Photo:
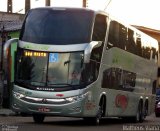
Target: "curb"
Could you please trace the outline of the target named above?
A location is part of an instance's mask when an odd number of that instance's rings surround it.
[[[16,113],[9,109],[0,109],[0,116],[15,116],[16,114]]]

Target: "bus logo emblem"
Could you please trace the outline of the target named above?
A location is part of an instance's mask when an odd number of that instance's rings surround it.
[[[47,99],[42,99],[42,103],[47,103]]]
[[[127,107],[128,103],[128,98],[124,95],[118,94],[115,99],[115,103],[116,107],[122,108],[124,111]]]

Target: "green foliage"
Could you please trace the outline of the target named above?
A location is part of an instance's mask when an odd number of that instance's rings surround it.
[[[20,31],[16,31],[14,32],[9,32],[9,36],[11,36],[11,38],[19,38]]]

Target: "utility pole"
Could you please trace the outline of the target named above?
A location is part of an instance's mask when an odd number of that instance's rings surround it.
[[[7,11],[8,13],[12,13],[12,0],[8,0],[7,7]]]
[[[28,9],[29,11],[31,7],[30,4],[30,0],[25,0],[25,15],[28,11]]]
[[[50,0],[45,0],[45,6],[50,6]]]
[[[84,8],[88,7],[88,0],[83,0],[83,6]]]

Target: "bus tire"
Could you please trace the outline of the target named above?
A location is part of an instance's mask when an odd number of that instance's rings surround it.
[[[140,105],[139,103],[140,107],[139,106],[140,110],[139,108],[140,112],[140,117],[139,122],[142,123],[143,122],[145,117],[144,116],[143,103],[143,101]]]
[[[106,99],[105,96],[102,96],[100,101],[97,113],[95,117],[89,117],[83,118],[85,121],[90,123],[94,125],[99,125],[100,123],[101,118],[105,116],[106,103]]]
[[[145,101],[144,110],[144,119],[148,114],[148,100]]]
[[[141,124],[144,120],[143,106],[143,102],[139,102],[138,108],[136,114],[135,118],[134,116],[133,119],[135,123],[141,122]]]
[[[96,117],[92,120],[94,120],[94,124],[96,125],[99,125],[100,123],[101,118],[105,116],[106,103],[106,99],[105,96],[102,96],[100,101],[99,106]]]
[[[99,108],[97,114],[95,118],[93,118],[93,121],[95,125],[99,125],[100,124],[100,120],[102,116],[102,109],[99,105]]]
[[[33,119],[35,123],[43,123],[45,116],[46,115],[40,114],[33,114]]]

